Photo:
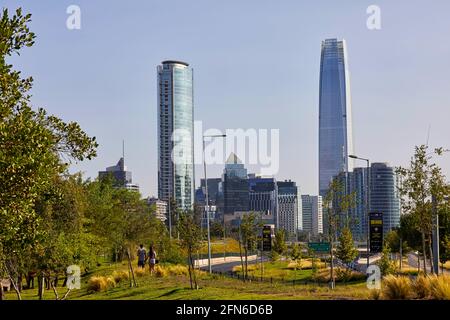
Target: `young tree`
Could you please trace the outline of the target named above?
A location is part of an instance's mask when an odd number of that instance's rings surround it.
[[[191,289],[198,289],[198,285],[197,280],[194,263],[194,254],[199,250],[201,246],[201,242],[202,238],[199,226],[194,220],[194,216],[192,212],[182,212],[180,211],[179,215],[178,224],[177,228],[180,234],[180,243],[181,247],[187,251],[188,257],[188,267],[190,282]]]
[[[336,178],[331,181],[326,195],[323,200],[323,206],[324,216],[326,216],[328,221],[328,240],[330,243],[330,278],[331,288],[335,288],[334,261],[334,243],[337,239],[337,237],[342,226],[348,224],[347,214],[348,210],[354,207],[355,203],[355,194],[347,194],[345,191],[345,186],[341,180]]]
[[[11,17],[7,9],[3,9],[0,18],[0,182],[0,241],[0,277],[6,276],[11,280],[19,299],[21,299],[17,274],[24,264],[25,253],[36,244],[41,219],[35,210],[35,204],[41,195],[49,189],[55,176],[64,172],[72,159],[79,161],[90,159],[96,155],[97,143],[83,132],[77,123],[66,123],[54,116],[48,115],[44,109],[32,110],[29,92],[32,86],[32,78],[22,79],[20,72],[13,69],[6,59],[19,52],[23,47],[31,47],[34,43],[35,36],[26,25],[31,21],[31,14],[23,15],[20,7]]]
[[[336,256],[342,261],[347,264],[351,263],[358,255],[358,252],[354,245],[352,234],[349,228],[345,227],[342,231],[340,236],[339,237],[339,243],[337,249]]]
[[[285,254],[287,250],[287,246],[285,240],[286,235],[285,230],[281,229],[277,229],[279,230],[276,230],[272,248],[272,252],[273,251],[279,256],[281,256]]]
[[[262,225],[254,212],[244,215],[240,223],[239,230],[239,243],[240,249],[241,261],[243,265],[242,268],[244,276],[244,281],[248,279],[248,256],[250,252],[256,250],[258,238],[258,235],[262,227]]]
[[[391,259],[390,254],[391,256],[391,251],[388,244],[385,243],[383,247],[381,258],[378,263],[378,265],[380,268],[381,274],[384,276],[395,273],[396,272],[396,268],[395,264]]]
[[[424,259],[423,269],[425,274],[427,273],[427,248],[430,264],[433,268],[433,256],[431,248],[432,240],[433,217],[439,210],[447,205],[445,199],[447,192],[447,188],[444,177],[439,167],[435,163],[431,163],[432,154],[442,155],[445,150],[438,148],[429,154],[427,145],[415,146],[415,153],[411,159],[409,168],[404,168],[400,167],[396,170],[402,181],[399,191],[403,199],[402,203],[404,211],[412,217],[413,224],[420,233],[421,239],[421,249]]]
[[[296,271],[298,267],[300,269],[302,268],[301,263],[301,261],[303,257],[302,250],[302,246],[299,244],[293,244],[291,248],[290,255],[291,260],[295,263],[295,269]]]

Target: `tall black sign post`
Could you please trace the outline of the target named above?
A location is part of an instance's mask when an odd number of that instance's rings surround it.
[[[272,248],[272,229],[270,225],[265,225],[263,226],[262,235],[262,251],[266,252],[268,251],[270,252]]]
[[[383,216],[381,212],[371,212],[369,215],[369,223],[370,229],[369,227],[370,249],[370,253],[377,253],[382,252],[383,246]]]

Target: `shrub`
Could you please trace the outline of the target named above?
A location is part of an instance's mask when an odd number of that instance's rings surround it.
[[[167,268],[169,274],[177,276],[186,275],[188,275],[189,274],[188,269],[186,266],[178,265],[172,265]]]
[[[116,282],[114,278],[112,276],[108,276],[106,279],[107,283],[107,287],[110,288],[114,288],[116,286]]]
[[[369,298],[373,300],[380,300],[381,298],[381,292],[382,294],[381,290],[377,289],[371,289],[369,292]]]
[[[134,270],[134,272],[135,276],[140,277],[142,277],[146,275],[146,270],[143,268],[138,268]]]
[[[155,273],[154,273],[156,277],[166,277],[168,275],[168,271],[166,269],[159,265],[156,265],[155,268]]]
[[[431,278],[426,276],[420,275],[412,282],[412,287],[415,293],[416,297],[422,299],[427,298],[431,296],[432,287],[431,286]]]
[[[128,280],[129,278],[129,276],[127,272],[125,271],[114,271],[112,274],[112,276],[116,283],[119,283],[124,280]]]
[[[88,292],[99,292],[107,290],[108,286],[108,282],[106,277],[102,276],[93,276],[89,279],[88,283],[88,287],[87,288]]]
[[[450,300],[450,276],[446,275],[443,275],[439,276],[432,276],[430,277],[431,287],[431,295],[433,299],[442,300]]]
[[[389,275],[383,278],[383,296],[388,299],[395,300],[408,299],[411,295],[412,290],[411,281],[408,277],[400,276],[397,277],[392,275]]]

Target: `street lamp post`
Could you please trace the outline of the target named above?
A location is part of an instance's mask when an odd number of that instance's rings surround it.
[[[358,157],[355,155],[349,155],[350,158],[360,160],[366,161],[367,165],[366,176],[366,206],[365,204],[366,210],[366,217],[367,221],[366,226],[366,230],[367,252],[367,268],[369,267],[370,263],[370,239],[369,235],[370,229],[370,224],[369,226],[370,220],[369,214],[370,206],[370,160],[365,158]]]
[[[205,152],[205,138],[212,138],[221,137],[223,138],[227,136],[225,135],[203,135],[202,143],[203,147],[203,160],[204,168],[205,190],[205,210],[207,221],[207,229],[208,251],[208,269],[209,273],[212,273],[211,258],[211,249],[210,228],[210,212],[209,207],[210,209],[208,194],[207,173],[206,169]]]

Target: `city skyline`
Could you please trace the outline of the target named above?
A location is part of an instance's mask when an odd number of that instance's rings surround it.
[[[318,80],[320,41],[329,37],[345,38],[348,42],[351,62],[355,141],[355,153],[375,161],[387,161],[392,165],[407,165],[415,145],[426,143],[428,128],[431,124],[430,145],[448,147],[449,128],[446,124],[450,99],[446,92],[449,44],[440,41],[449,25],[440,15],[449,10],[449,3],[439,2],[430,8],[418,5],[411,9],[407,3],[394,5],[382,0],[378,3],[382,10],[383,26],[381,31],[369,31],[365,25],[367,4],[341,6],[328,2],[332,13],[318,12],[314,5],[287,2],[283,7],[264,3],[247,21],[239,20],[253,10],[252,4],[239,4],[240,11],[219,6],[207,15],[199,11],[200,6],[209,6],[206,2],[190,6],[178,2],[181,9],[174,14],[179,17],[190,14],[192,20],[178,43],[154,46],[161,38],[151,28],[161,31],[158,22],[168,14],[163,3],[139,4],[143,10],[136,15],[148,15],[149,19],[128,20],[123,24],[106,23],[120,18],[117,5],[107,3],[110,11],[104,14],[106,2],[94,4],[78,1],[84,15],[81,31],[69,31],[64,27],[66,2],[45,10],[35,10],[48,4],[35,4],[18,1],[5,1],[5,7],[23,6],[25,11],[33,12],[32,28],[40,35],[38,45],[23,54],[17,64],[24,74],[33,74],[36,80],[32,101],[69,120],[80,122],[89,134],[95,135],[100,143],[99,156],[95,160],[75,166],[71,171],[84,170],[86,177],[93,177],[121,154],[121,140],[127,142],[127,162],[133,170],[136,182],[141,186],[144,196],[157,195],[156,114],[156,86],[153,68],[161,61],[172,58],[189,61],[196,70],[195,120],[204,120],[205,128],[280,128],[280,172],[276,176],[277,180],[291,179],[297,182],[303,193],[317,194],[317,139]],[[126,52],[118,45],[113,51],[108,36],[112,32],[122,38],[131,35]],[[412,39],[430,33],[427,24],[432,21],[437,27],[419,43],[411,43]],[[208,176],[219,176],[224,166],[209,166]],[[164,37],[177,34],[181,29],[172,26],[165,31]],[[207,46],[193,39],[192,32],[210,41]],[[237,19],[236,26],[219,25],[231,17]],[[449,160],[441,159],[440,163],[447,174],[450,168]],[[203,31],[205,24],[212,23],[217,18],[220,24],[212,24],[211,31]],[[147,31],[145,41],[134,43],[144,34],[138,30]],[[330,23],[324,28],[319,23],[328,19]],[[247,25],[238,35],[233,31],[241,27]],[[287,33],[277,41],[280,31]],[[309,36],[304,31],[316,28]],[[196,174],[196,187],[201,176]],[[250,166],[248,171],[259,171]]]

